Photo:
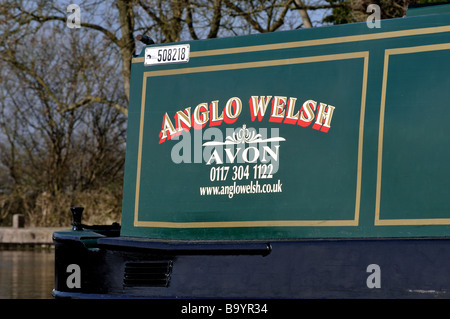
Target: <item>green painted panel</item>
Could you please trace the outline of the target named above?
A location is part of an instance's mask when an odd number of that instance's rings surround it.
[[[445,49],[430,46],[426,52],[403,52],[399,51],[389,57],[385,110],[384,133],[388,138],[383,138],[383,156],[382,167],[380,219],[425,219],[450,218],[450,211],[448,201],[448,196],[450,189],[450,128],[447,124],[450,119],[450,108],[446,107],[450,98],[450,46]]]
[[[418,17],[382,21],[381,29],[369,29],[366,23],[232,38],[189,42],[191,55],[188,63],[144,66],[144,52],[133,61],[132,71],[121,235],[158,238],[215,239],[435,236],[445,236],[450,229],[450,206],[445,197],[449,189],[450,130],[445,124],[448,115],[450,56],[450,15],[443,14],[435,17]]]

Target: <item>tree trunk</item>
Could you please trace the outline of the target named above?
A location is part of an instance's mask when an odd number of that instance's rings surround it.
[[[117,0],[116,4],[118,8],[120,20],[121,35],[120,44],[120,51],[122,58],[122,73],[124,90],[127,102],[129,101],[130,82],[131,70],[131,63],[133,55],[136,49],[135,43],[133,35],[134,29],[134,16],[133,7],[134,5],[132,1],[121,0]]]
[[[306,9],[304,9],[305,7],[305,5],[303,1],[301,0],[296,0],[294,1],[297,7],[299,8],[298,11],[301,17],[303,24],[305,28],[312,28],[312,24],[309,16]]]

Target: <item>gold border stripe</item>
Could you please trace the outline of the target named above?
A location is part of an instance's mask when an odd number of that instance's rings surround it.
[[[308,63],[341,60],[359,58],[365,58],[367,50],[363,52],[358,52],[337,54],[317,56],[271,60],[252,62],[227,64],[211,66],[194,67],[170,70],[152,71],[144,72],[144,76],[152,77],[196,73],[216,71],[234,70],[241,69],[253,68],[268,67],[286,65]]]
[[[189,57],[199,57],[220,55],[252,52],[268,50],[273,50],[294,48],[321,45],[343,43],[347,43],[361,41],[378,40],[382,39],[409,36],[414,36],[435,33],[450,32],[450,26],[442,26],[438,27],[423,28],[410,30],[393,31],[371,34],[347,36],[322,39],[289,42],[283,43],[270,44],[233,48],[210,50],[191,52]],[[132,58],[132,63],[144,63],[144,57]]]
[[[138,223],[139,198],[140,190],[140,186],[141,164],[142,153],[143,135],[144,123],[145,107],[146,91],[147,81],[147,77],[144,76],[143,79],[142,91],[141,104],[140,125],[139,132],[138,157],[137,162],[136,188],[135,193],[135,199],[134,224]]]
[[[420,46],[396,48],[392,49],[386,49],[385,52],[383,74],[381,99],[378,148],[377,179],[375,214],[375,225],[384,225],[388,226],[399,225],[445,225],[450,224],[450,218],[399,219],[380,219],[381,193],[382,167],[383,142],[386,101],[386,96],[389,65],[389,56],[394,55],[407,54],[425,52],[429,52],[441,50],[450,50],[450,43],[442,43],[440,44],[426,45]]]
[[[182,69],[147,72],[143,73],[143,81],[141,107],[140,130],[137,171],[135,202],[135,211],[134,226],[170,228],[208,228],[231,227],[277,227],[300,226],[358,226],[359,222],[359,218],[361,187],[363,138],[366,95],[367,89],[368,65],[369,55],[368,51],[317,56],[277,60],[260,61],[256,62],[187,68]],[[263,67],[306,63],[332,61],[351,59],[364,58],[363,76],[358,146],[357,175],[357,181],[355,207],[355,214],[353,220],[299,220],[281,221],[277,220],[269,221],[242,221],[220,222],[168,222],[138,221],[139,203],[139,190],[141,166],[142,146],[145,106],[145,94],[147,83],[147,78],[160,76],[228,70]]]
[[[348,36],[331,38],[310,40],[282,43],[253,46],[234,48],[212,50],[193,52],[191,53],[190,57],[199,57],[226,54],[242,53],[269,50],[285,49],[318,45],[322,45],[340,43],[345,43],[361,41],[374,40],[407,36],[422,35],[431,33],[450,32],[450,26],[442,26],[440,27],[424,28],[411,30],[393,31],[380,33]]]
[[[237,227],[280,227],[303,226],[358,226],[358,220],[303,220],[299,221],[291,220],[267,220],[265,221],[240,221],[218,222],[163,222],[139,221],[135,226],[155,227],[164,228],[214,228]]]
[[[369,53],[367,50],[364,57],[364,64],[363,77],[361,102],[360,119],[359,135],[358,150],[357,177],[356,197],[355,208],[355,218],[358,222],[359,220],[361,194],[362,172],[363,145],[364,126],[365,112],[366,96],[367,92],[368,70],[369,58]]]
[[[390,49],[386,49],[387,54],[390,55],[405,54],[412,53],[429,52],[441,50],[445,50],[450,49],[450,43],[438,43],[440,44],[425,45],[421,46],[407,47],[398,48]]]

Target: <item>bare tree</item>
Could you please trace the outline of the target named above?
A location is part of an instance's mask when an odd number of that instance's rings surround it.
[[[0,186],[4,190],[0,200],[4,210],[25,212],[30,223],[37,225],[57,225],[68,219],[67,208],[78,197],[88,193],[99,202],[104,202],[103,196],[97,196],[109,185],[121,190],[125,140],[125,116],[107,103],[91,100],[77,107],[70,106],[80,101],[80,96],[105,96],[114,101],[121,101],[121,95],[116,93],[121,85],[119,73],[114,66],[118,63],[117,55],[111,54],[108,58],[108,46],[92,34],[71,33],[68,37],[65,26],[51,24],[34,29],[30,27],[21,39],[23,43],[12,37],[5,42],[0,55],[1,75],[0,105],[1,165],[8,170],[10,184]],[[120,201],[116,197],[116,202],[110,204],[116,208]],[[92,49],[97,49],[99,54],[92,54]],[[109,63],[99,62],[106,57]]]
[[[83,96],[73,103],[62,110],[68,110],[85,105],[90,102],[97,102],[109,104],[127,115],[127,104],[129,97],[129,82],[131,66],[131,59],[136,52],[137,46],[135,39],[137,33],[151,33],[157,42],[176,42],[182,40],[220,37],[222,35],[236,35],[257,32],[272,32],[281,29],[287,16],[294,11],[299,11],[302,22],[297,27],[311,27],[312,23],[307,11],[333,7],[328,5],[317,6],[305,3],[306,0],[241,0],[237,1],[225,0],[175,0],[171,1],[155,0],[110,0],[108,1],[82,1],[79,5],[82,11],[80,26],[103,35],[104,39],[111,44],[111,48],[120,54],[121,60],[120,64],[125,100],[125,105],[118,104],[104,96]],[[68,15],[66,11],[67,5],[51,0],[35,2],[15,0],[7,3],[0,10],[1,15],[8,24],[12,22],[17,26],[13,29],[19,32],[28,25],[35,23],[41,25],[53,21],[61,23],[66,23]]]
[[[70,3],[52,0],[33,1],[29,0],[10,0],[0,5],[0,170],[0,221],[12,212],[25,212],[29,221],[36,225],[59,225],[68,222],[67,206],[84,202],[93,214],[85,217],[106,216],[114,218],[120,209],[125,145],[126,119],[128,108],[131,60],[143,45],[135,40],[138,34],[150,35],[158,43],[203,39],[275,31],[314,26],[314,22],[309,18],[308,13],[332,5],[313,3],[320,0],[176,0],[172,1],[154,0],[133,0],[83,1],[79,2],[81,20],[80,27],[71,29],[66,25],[68,16],[67,7]]]
[[[114,18],[115,12],[110,10],[106,3],[98,2],[86,1],[83,7],[86,11],[83,10],[83,19],[80,26],[90,30],[94,30],[102,35],[103,39],[114,45],[109,47],[114,50],[118,50],[122,58],[121,63],[122,77],[129,80],[123,81],[123,91],[127,101],[122,105],[110,99],[106,96],[86,94],[70,104],[64,104],[58,101],[60,112],[69,111],[92,102],[104,103],[116,108],[127,115],[127,104],[129,92],[129,81],[132,55],[135,51],[135,42],[133,38],[134,21],[133,14],[132,2],[127,1],[117,0],[116,4],[119,17],[119,23],[112,26],[109,21]],[[30,26],[37,25],[36,28],[40,28],[49,22],[56,21],[64,25],[67,21],[66,7],[52,1],[43,1],[36,4],[32,2],[16,1],[11,1],[0,9],[0,13],[4,22],[1,29],[0,38],[7,39],[13,36],[17,39],[23,38],[23,30],[30,30]],[[55,94],[48,89],[48,83],[47,85],[42,78],[42,83],[48,94],[53,95]],[[95,23],[96,20],[102,21],[106,21],[105,26],[100,23]],[[119,25],[120,32],[112,32]],[[8,50],[3,49],[3,54],[8,53]],[[102,12],[102,16],[98,16],[98,12]],[[10,25],[14,25],[13,29]],[[103,62],[107,62],[106,58]]]

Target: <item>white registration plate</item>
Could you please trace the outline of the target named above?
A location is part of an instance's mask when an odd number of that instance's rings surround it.
[[[145,56],[144,65],[146,66],[159,64],[180,63],[185,63],[189,61],[190,48],[190,44],[185,44],[181,45],[177,45],[156,47],[149,47],[145,48]]]

